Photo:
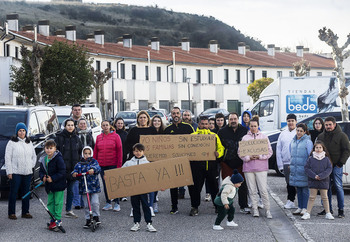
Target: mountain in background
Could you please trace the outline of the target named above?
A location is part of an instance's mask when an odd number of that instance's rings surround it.
[[[37,24],[38,20],[46,19],[50,21],[50,36],[58,29],[64,29],[66,25],[74,25],[78,28],[76,34],[78,39],[86,39],[86,35],[92,33],[96,30],[100,29],[105,31],[105,42],[116,42],[117,38],[127,33],[133,35],[133,43],[139,45],[147,45],[151,37],[159,37],[161,45],[177,46],[183,37],[189,37],[192,47],[196,47],[207,48],[208,44],[210,40],[217,40],[222,49],[237,49],[238,42],[244,42],[249,45],[251,50],[265,50],[260,41],[248,36],[243,35],[240,31],[212,17],[201,16],[194,14],[180,13],[169,10],[161,9],[156,6],[145,7],[119,4],[98,4],[66,3],[41,3],[19,2],[6,2],[0,1],[0,20],[2,24],[6,21],[6,14],[15,13],[19,14],[19,22],[20,28],[26,25]]]

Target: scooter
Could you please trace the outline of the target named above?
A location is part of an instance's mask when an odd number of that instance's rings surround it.
[[[57,227],[61,232],[66,233],[65,229],[63,228],[61,224],[54,216],[49,210],[45,204],[42,200],[38,195],[35,190],[36,189],[41,186],[44,182],[42,182],[37,185],[30,191],[21,198],[23,199],[29,195],[32,194],[36,197],[48,213],[52,219],[56,224]]]
[[[90,229],[93,231],[91,232],[95,232],[95,231],[99,225],[95,223],[97,222],[93,219],[93,211],[92,213],[90,198],[87,183],[86,176],[89,174],[86,172],[82,173],[79,173],[75,176],[79,177],[82,176],[84,180],[85,188],[88,204],[89,209],[89,213],[91,224]]]

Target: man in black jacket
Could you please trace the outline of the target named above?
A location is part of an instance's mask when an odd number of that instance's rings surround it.
[[[239,143],[242,139],[244,135],[246,135],[248,130],[239,123],[239,114],[232,112],[234,113],[230,113],[229,118],[228,125],[227,125],[218,131],[218,135],[225,149],[224,157],[221,163],[222,175],[222,179],[232,175],[234,169],[237,169],[244,178],[244,174],[242,171],[243,165],[243,161],[239,158],[238,153],[238,149]],[[250,213],[250,209],[248,207],[248,191],[247,187],[245,180],[238,191],[240,210],[243,213]]]
[[[176,107],[174,107],[171,112],[173,123],[167,127],[164,131],[165,134],[190,134],[194,132],[194,130],[191,125],[186,123],[182,122],[181,117],[181,112],[180,108]],[[173,188],[171,189],[170,190],[171,196],[172,208],[170,212],[172,214],[177,214],[178,212],[178,188]]]

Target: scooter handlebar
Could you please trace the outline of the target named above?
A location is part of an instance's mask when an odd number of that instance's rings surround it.
[[[23,199],[29,195],[31,192],[32,194],[32,191],[41,186],[44,182],[42,181],[37,185],[32,189],[32,190],[25,194],[22,198]]]

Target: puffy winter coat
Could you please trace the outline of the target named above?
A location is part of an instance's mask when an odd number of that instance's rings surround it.
[[[82,143],[82,147],[89,146],[93,149],[94,149],[95,142],[94,141],[91,129],[87,130],[78,130],[78,135]]]
[[[96,139],[96,144],[95,144],[93,157],[98,161],[99,165],[103,167],[108,166],[117,166],[119,169],[122,165],[123,154],[122,143],[120,138],[119,135],[114,132],[112,132],[107,135],[104,133],[99,134]]]
[[[278,167],[280,170],[284,168],[282,167],[285,165],[289,165],[290,163],[290,144],[293,138],[296,134],[296,129],[295,129],[291,131],[287,128],[286,130],[282,131],[278,138],[276,149],[276,158]]]
[[[32,142],[26,143],[24,139],[17,138],[18,140],[17,142],[10,140],[7,144],[5,152],[5,161],[6,173],[7,175],[11,174],[28,175],[33,173],[33,169],[36,163],[36,159],[37,159],[35,150],[33,146]]]
[[[259,159],[254,160],[250,160],[250,156],[241,156],[240,153],[240,149],[238,149],[238,153],[239,157],[243,160],[243,172],[254,172],[267,171],[268,169],[268,159],[272,156],[273,152],[271,146],[271,145],[266,135],[262,134],[259,130],[255,135],[251,131],[247,131],[249,132],[242,138],[242,141],[246,141],[256,139],[267,139],[268,143],[268,154],[266,155],[259,155]]]
[[[126,161],[124,165],[122,166],[124,167],[128,167],[137,165],[150,163],[145,156],[139,157],[141,158],[136,158],[134,155],[130,160]]]
[[[65,163],[66,169],[66,176],[68,180],[72,180],[71,172],[73,171],[74,167],[79,161],[82,148],[82,144],[80,139],[76,134],[75,132],[70,133],[65,129],[60,132],[57,135],[55,140],[57,145],[57,151],[58,149],[61,153],[63,157]]]
[[[222,185],[220,189],[221,193],[219,197],[218,194],[214,201],[215,205],[222,206],[226,205],[231,205],[233,202],[233,200],[236,195],[238,191],[238,190],[231,181],[231,177],[229,176],[223,180]]]
[[[308,176],[308,186],[309,188],[322,189],[329,189],[330,175],[332,172],[332,165],[328,157],[324,157],[321,161],[317,159],[312,156],[310,156],[305,166],[305,172]],[[317,175],[319,176],[321,180],[316,180],[315,177]]]
[[[307,187],[308,185],[308,177],[305,172],[305,165],[308,159],[313,146],[313,145],[309,136],[305,134],[298,141],[297,136],[294,137],[290,145],[291,162],[290,165],[290,174],[289,183],[291,186],[302,187]]]
[[[65,163],[62,157],[62,154],[58,151],[56,151],[51,159],[48,163],[46,167],[45,162],[45,157],[47,157],[47,155],[41,157],[40,160],[40,165],[39,176],[42,181],[45,175],[49,175],[52,179],[52,183],[46,182],[45,185],[45,189],[47,193],[52,192],[62,191],[65,190],[66,186],[66,170]]]

